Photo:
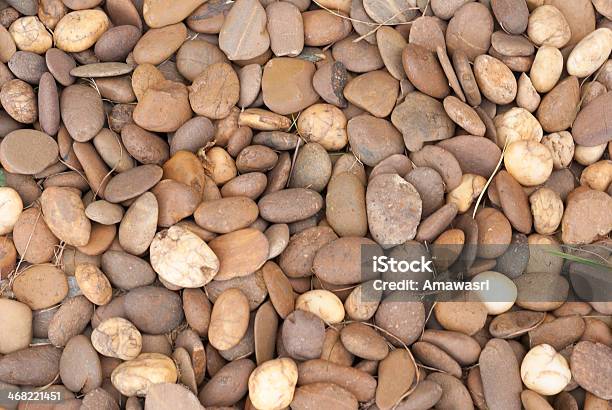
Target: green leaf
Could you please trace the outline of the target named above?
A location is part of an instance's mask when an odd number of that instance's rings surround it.
[[[6,178],[2,169],[0,169],[0,187],[2,187],[6,185]]]
[[[612,265],[604,262],[600,262],[590,259],[577,256],[563,252],[557,251],[546,251],[551,254],[573,262],[579,263],[599,268],[602,267],[608,269],[612,269]]]

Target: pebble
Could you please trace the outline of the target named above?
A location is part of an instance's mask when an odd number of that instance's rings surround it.
[[[349,102],[377,117],[383,118],[389,115],[393,109],[399,89],[399,83],[390,75],[383,71],[372,71],[361,75],[349,81],[344,89],[344,95]]]
[[[449,88],[447,80],[443,70],[439,63],[435,54],[425,48],[413,43],[411,43],[404,48],[402,55],[402,60],[404,69],[408,78],[415,87],[420,91],[432,97],[441,99],[445,97],[449,94]]]
[[[123,208],[119,205],[113,204],[104,200],[99,200],[89,204],[86,208],[85,211],[86,216],[93,221],[107,225],[115,224],[120,222],[124,214]]]
[[[520,184],[506,171],[501,171],[494,177],[495,185],[500,202],[504,213],[514,228],[520,232],[528,234],[531,230],[533,220],[529,203],[528,198]]]
[[[612,198],[608,195],[599,191],[587,189],[581,192],[577,192],[573,195],[569,197],[562,221],[562,238],[564,243],[573,244],[582,244],[591,242],[600,236],[604,236],[612,230],[612,218],[607,210],[612,204]]]
[[[70,245],[77,246],[85,246],[89,241],[91,230],[91,224],[85,214],[83,203],[79,195],[69,188],[59,187],[49,187],[43,191],[41,198],[41,203],[44,220],[53,234],[59,239]]]
[[[577,111],[577,107],[580,101],[580,91],[578,79],[572,76],[561,81],[542,98],[541,102],[536,115],[544,131],[551,133],[565,130],[572,126],[576,117]]]
[[[612,30],[605,28],[600,28],[590,33],[582,39],[573,49],[567,59],[566,67],[569,75],[580,77],[585,77],[590,75],[596,71],[606,60],[612,50]]]
[[[474,61],[474,74],[480,90],[487,99],[496,104],[507,104],[515,99],[517,91],[517,82],[511,70],[501,61],[493,57],[484,54],[477,57]]]
[[[147,130],[155,132],[170,132],[175,131],[191,118],[192,114],[189,98],[189,90],[182,84],[168,80],[166,80],[150,86],[137,106],[133,113],[133,119],[136,124]]]
[[[453,96],[444,97],[443,105],[446,112],[453,121],[471,134],[477,136],[484,136],[486,129],[484,124],[476,112],[468,105],[463,102],[458,98]]]
[[[83,65],[70,70],[70,75],[76,77],[88,77],[92,78],[105,77],[113,77],[131,73],[134,67],[124,63],[108,62],[106,63],[100,63]]]
[[[0,91],[0,102],[6,113],[14,120],[20,123],[27,124],[31,124],[36,121],[38,114],[36,99],[33,88],[27,83],[19,79],[12,79],[5,84]]]
[[[187,36],[187,31],[186,26],[182,23],[178,23],[160,28],[153,28],[146,32],[137,42],[133,50],[133,55],[134,61],[138,64],[143,64],[147,63],[157,65],[161,63],[178,50],[185,40]]]
[[[354,42],[358,39],[356,35],[350,35],[334,44],[332,48],[332,55],[335,60],[340,62],[350,71],[358,73],[363,73],[384,68],[384,63],[380,54],[377,46],[364,41]]]
[[[412,22],[408,40],[410,44],[415,44],[425,48],[432,52],[435,52],[438,46],[445,47],[445,43],[444,34],[442,30],[443,26],[438,18],[430,16],[420,16]],[[453,17],[450,14],[448,18]],[[436,13],[438,17],[440,16]]]
[[[609,111],[612,104],[612,92],[608,92],[596,98],[592,101],[578,113],[572,126],[572,135],[577,144],[592,147],[608,142],[611,138],[606,119],[609,115]]]
[[[0,162],[4,168],[11,172],[23,174],[37,174],[56,162],[58,154],[58,147],[56,142],[48,135],[42,132],[33,130],[17,130],[10,133],[4,138],[0,144]]]
[[[486,6],[477,2],[470,2],[460,7],[454,14],[448,24],[446,32],[446,45],[451,55],[458,51],[464,52],[468,59],[473,62],[476,57],[484,53],[489,49],[491,42],[490,38],[493,31],[493,19],[489,10]]]
[[[431,168],[423,166],[424,167],[418,167],[406,174],[405,179],[414,186],[417,191],[418,191],[422,201],[422,216],[424,217],[428,216],[440,207],[444,202],[444,183],[439,173]]]
[[[527,29],[529,13],[529,10],[525,1],[521,0],[492,0],[491,5],[494,15],[504,30],[512,34],[521,34]]]
[[[385,409],[391,407],[400,400],[405,392],[409,389],[416,375],[416,370],[410,354],[407,350],[401,349],[397,349],[393,351],[384,359],[379,364],[379,375],[378,384],[376,388],[376,405],[380,408]]]
[[[401,154],[404,150],[404,145],[402,136],[394,126],[386,120],[365,114],[355,117],[348,121],[347,128],[349,143],[354,154],[358,158],[365,164],[371,166],[375,166],[384,159],[394,154]]]
[[[34,85],[38,84],[43,73],[47,71],[45,60],[42,56],[28,51],[17,51],[8,62],[8,66],[15,76],[20,79]]]
[[[369,228],[373,238],[385,249],[402,243],[415,237],[422,210],[422,202],[417,191],[411,184],[395,174],[384,174],[376,177],[369,183],[366,195],[366,200]]]
[[[402,52],[407,44],[406,41],[398,31],[390,27],[382,26],[376,33],[376,41],[380,55],[386,68],[393,77],[400,81],[406,78],[406,74],[403,68],[402,61]],[[415,30],[415,23],[413,23],[411,31]]]
[[[161,180],[163,171],[160,166],[152,165],[141,165],[133,168],[115,176],[109,181],[105,191],[105,199],[112,203],[119,203],[139,196],[157,184]]]
[[[45,59],[48,69],[59,83],[64,86],[68,86],[74,83],[75,79],[70,73],[71,70],[76,67],[76,63],[70,55],[57,48],[50,48],[45,54]]]
[[[100,96],[94,88],[83,85],[71,85],[62,91],[60,99],[60,108],[62,120],[72,138],[78,142],[86,142],[94,138],[102,128],[104,124],[105,116],[103,109],[103,104]]]
[[[268,194],[261,198],[258,203],[260,214],[265,220],[275,223],[290,223],[305,219],[313,215],[321,209],[323,200],[320,195],[314,191],[303,188],[292,188]],[[293,208],[288,205],[295,203],[299,203],[303,205],[298,208]]]
[[[192,84],[189,88],[189,100],[191,107],[196,114],[212,119],[223,119],[230,115],[232,107],[238,102],[240,95],[240,89],[238,76],[231,66],[224,62],[210,64],[194,79]]]
[[[519,364],[513,351],[507,341],[500,339],[490,339],[480,354],[479,365],[483,386],[484,394],[487,405],[493,408],[506,409],[521,409],[521,404],[520,395],[522,391],[522,386],[519,368]]]
[[[495,31],[491,37],[492,47],[499,53],[509,57],[528,56],[534,53],[535,49],[534,45],[527,39],[519,35],[511,35],[501,31]]]
[[[583,341],[575,345],[572,351],[570,363],[573,377],[579,385],[587,391],[605,400],[610,400],[612,397],[609,381],[612,376],[609,367],[605,365],[612,359],[612,348],[601,343],[595,343],[587,341]]]
[[[266,12],[258,0],[237,0],[231,8],[224,21],[219,34],[219,46],[230,60],[246,60],[257,57],[265,52],[270,45],[270,37],[266,28]]]
[[[132,25],[123,25],[111,28],[104,33],[98,40],[94,48],[95,55],[103,62],[125,61],[128,55],[137,43],[141,36],[141,31],[139,28]]]
[[[422,147],[424,142],[443,140],[449,138],[453,135],[455,128],[453,121],[449,118],[440,102],[426,95],[419,92],[412,92],[407,95],[403,102],[395,107],[391,115],[391,121],[402,133],[406,147],[410,151],[417,151]],[[428,115],[422,115],[425,111]]]
[[[6,28],[3,25],[0,29],[0,59],[3,63],[7,63],[10,59],[15,53],[17,51],[15,43],[12,37]]]
[[[414,4],[407,0],[364,0],[363,3],[365,10],[370,17],[377,23],[392,24],[404,23],[413,20],[416,16],[416,10],[413,9]]]
[[[287,58],[273,58],[264,66],[261,86],[265,104],[274,111],[280,114],[289,114],[303,110],[316,102],[319,97],[313,87],[313,77],[316,69],[313,63],[299,59]]]
[[[148,26],[154,28],[162,27],[180,22],[188,16],[199,6],[205,1],[203,0],[190,0],[179,2],[159,0],[155,1],[145,1],[143,7],[143,17]]]
[[[302,52],[304,45],[304,30],[302,16],[299,9],[293,4],[289,2],[279,2],[270,4],[266,9],[267,23],[267,28],[270,38],[270,48],[278,58],[285,56],[294,57],[298,55]]]
[[[567,280],[554,272],[536,272],[532,273],[525,273],[514,280],[518,293],[516,304],[527,309],[538,311],[546,311],[553,310],[562,305],[566,298],[569,287]]]
[[[30,208],[23,211],[13,228],[13,242],[18,253],[29,263],[36,264],[50,262],[54,254],[55,246],[59,245],[59,240],[51,231],[45,222],[39,209]]]
[[[453,376],[444,373],[434,372],[427,376],[426,380],[438,384],[442,389],[442,395],[436,406],[440,408],[446,408],[450,409],[454,407],[469,410],[473,410],[474,406],[467,388],[462,384],[460,380]]]
[[[110,22],[106,14],[100,10],[78,10],[66,14],[57,24],[53,33],[54,42],[56,47],[66,52],[79,52],[84,51],[93,46],[103,33],[108,29]]]

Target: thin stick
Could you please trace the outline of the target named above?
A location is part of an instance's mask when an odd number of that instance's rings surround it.
[[[509,144],[507,139],[506,139],[500,158],[493,172],[487,181],[483,189],[476,202],[472,216],[473,220],[474,219],[481,201],[486,193],[488,188],[496,174],[500,169],[503,162],[505,152]]]
[[[542,324],[546,319],[546,315],[544,315],[537,323],[528,328],[518,330],[507,335],[504,335],[504,339],[510,339],[522,334],[524,334],[536,328]]]
[[[30,245],[34,232],[41,216],[43,211],[39,211],[39,212],[35,220],[34,225],[29,235],[23,255],[21,255],[19,260],[13,272],[7,275],[8,281],[4,284],[0,290],[0,296],[6,291],[7,287],[12,289],[13,284],[14,280],[19,274],[19,269],[22,263]]]
[[[301,115],[301,112],[295,117],[294,118],[292,114],[292,123],[289,129],[290,129],[295,126],[296,126],[296,132],[299,137],[294,152],[291,164],[290,172],[287,181],[286,187],[288,187],[291,181],[291,180],[293,173],[295,164],[299,150],[302,144],[302,140],[303,138],[300,134],[298,130],[296,125],[300,115]]]
[[[415,359],[407,345],[400,339],[391,333],[384,329],[372,323],[367,322],[355,321],[352,320],[348,321],[344,321],[338,324],[343,325],[354,323],[360,323],[364,325],[369,326],[377,330],[394,339],[401,344],[402,347],[407,351],[415,369],[416,370],[415,379],[412,386],[399,398],[392,408],[395,409],[400,402],[414,391],[420,380],[420,373],[418,370],[418,366]],[[331,324],[327,323],[329,327],[335,328]]]
[[[395,25],[397,24],[390,24],[389,23],[390,21],[394,19],[405,11],[414,10],[419,8],[417,7],[411,7],[404,10],[401,10],[394,14],[394,15],[387,19],[382,23],[377,24],[376,27],[365,34],[353,40],[353,44],[360,41],[379,30],[382,26]],[[413,22],[411,21],[409,22],[401,23],[397,23],[400,24],[408,24]]]
[[[381,23],[374,23],[361,20],[352,18],[344,15],[326,7],[318,2],[317,0],[311,0],[321,8],[334,15],[343,19],[371,26],[376,26]],[[390,25],[390,26],[410,24],[413,22],[411,21],[409,22],[402,22],[395,24],[381,24],[384,25]],[[411,7],[398,13],[406,11],[413,10],[419,10],[419,7]]]

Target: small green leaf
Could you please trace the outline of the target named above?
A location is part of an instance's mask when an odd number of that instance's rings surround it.
[[[0,169],[0,187],[1,187],[5,186],[6,182],[6,178],[2,169]]]

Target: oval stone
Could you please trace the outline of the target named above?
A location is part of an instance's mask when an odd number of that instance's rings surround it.
[[[115,176],[111,179],[106,187],[105,194],[105,199],[112,203],[117,203],[132,199],[142,194],[157,184],[161,180],[163,173],[163,169],[155,165],[143,165],[128,170]]]
[[[80,197],[73,189],[61,187],[49,187],[42,192],[41,199],[42,210],[45,221],[50,229],[56,237],[70,245],[77,246],[85,246],[89,241],[91,230],[91,224],[85,213],[84,205]]]
[[[526,1],[522,0],[492,0],[491,5],[494,15],[504,30],[512,34],[522,34],[527,28],[529,13]],[[492,405],[488,403],[490,407]]]
[[[78,142],[85,142],[91,140],[99,133],[103,126],[105,121],[105,114],[103,108],[103,104],[100,96],[94,88],[83,85],[72,85],[62,90],[60,101],[60,108],[62,120],[72,138]]]
[[[427,49],[416,44],[408,44],[404,49],[402,55],[403,66],[409,80],[418,90],[434,98],[445,98],[449,93],[449,87],[447,78],[435,54]]]
[[[592,147],[606,143],[612,140],[612,126],[607,119],[612,118],[612,90],[593,100],[579,112],[572,126],[572,135],[576,143],[585,146]]]
[[[135,255],[140,255],[146,252],[155,235],[157,226],[159,209],[155,195],[149,192],[146,192],[141,196],[130,206],[121,222],[118,233],[119,243],[124,250]]]
[[[571,76],[561,81],[543,97],[539,106],[537,113],[537,117],[544,131],[549,133],[561,131],[568,129],[572,124],[576,117],[578,105],[580,101],[580,86],[577,77]]]
[[[93,78],[104,77],[114,77],[130,73],[134,68],[133,66],[125,63],[115,62],[105,62],[101,63],[98,63],[82,65],[74,68],[70,71],[70,74],[75,77],[89,77]]]
[[[394,154],[401,154],[404,150],[404,146],[402,135],[398,131],[389,121],[366,114],[362,114],[349,120],[347,126],[347,131],[352,152],[365,164],[373,167],[386,158]]]
[[[112,28],[106,31],[96,43],[94,50],[95,54],[102,62],[117,61],[125,61],[126,58],[141,37],[141,30],[137,27],[130,25],[120,25]]]
[[[15,277],[12,288],[17,300],[26,304],[33,310],[45,309],[61,302],[68,295],[68,283],[67,278],[63,271],[50,264],[43,264],[41,265],[34,265],[28,268]]]
[[[449,22],[446,31],[446,43],[448,50],[451,55],[457,51],[461,51],[465,53],[470,61],[474,61],[476,57],[487,52],[491,43],[490,39],[493,32],[493,19],[489,10],[486,6],[478,2],[470,2],[459,8]]]
[[[578,384],[587,391],[605,400],[612,400],[612,385],[610,382],[612,379],[612,369],[609,365],[612,360],[612,348],[602,343],[595,343],[588,341],[583,341],[575,345],[572,351],[570,363],[573,377]]]
[[[384,248],[389,248],[415,238],[417,227],[421,218],[422,208],[422,202],[418,192],[412,185],[397,174],[381,174],[372,179],[367,187],[366,202],[369,228],[373,238]]]
[[[490,339],[482,351],[479,360],[479,366],[481,373],[484,394],[488,407],[496,409],[521,410],[521,401],[520,396],[522,389],[522,383],[519,368],[519,364],[513,349],[508,342],[502,339]]]
[[[282,190],[265,195],[258,203],[261,217],[267,221],[275,223],[287,223],[296,222],[307,218],[317,213],[323,207],[323,200],[320,194],[314,191],[303,188],[292,188]]]
[[[269,35],[266,29],[266,12],[258,0],[237,0],[233,5],[226,17],[219,33],[219,47],[223,50],[230,60],[246,60],[257,57],[265,52],[270,47],[270,40]]]
[[[59,150],[56,141],[45,133],[31,129],[24,129],[10,132],[0,143],[0,162],[7,171],[20,174],[36,174],[41,172],[51,165],[57,162]]]

